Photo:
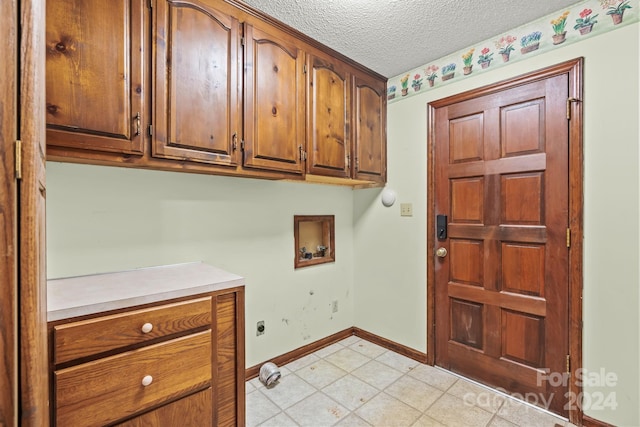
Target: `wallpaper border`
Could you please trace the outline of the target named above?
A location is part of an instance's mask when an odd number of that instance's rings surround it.
[[[393,103],[435,88],[515,62],[596,36],[638,22],[640,15],[640,0],[586,0],[494,37],[403,73],[389,79],[387,85],[387,103]]]

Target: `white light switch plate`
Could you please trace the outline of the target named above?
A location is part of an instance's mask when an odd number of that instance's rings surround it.
[[[412,203],[401,203],[400,208],[400,215],[402,216],[406,216],[410,217],[413,215],[412,208]]]

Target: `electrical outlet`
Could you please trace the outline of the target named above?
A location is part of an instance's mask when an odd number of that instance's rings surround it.
[[[332,309],[332,313],[337,313],[338,311],[338,300],[334,300],[331,305]]]
[[[412,203],[401,203],[400,208],[400,215],[403,216],[411,217],[413,215],[412,208]]]
[[[256,335],[258,336],[263,335],[265,332],[265,322],[263,321],[259,321],[257,322],[257,326]]]

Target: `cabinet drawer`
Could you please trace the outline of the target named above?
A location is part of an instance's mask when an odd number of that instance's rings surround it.
[[[212,389],[210,388],[189,396],[129,420],[121,424],[117,424],[117,427],[139,427],[162,426],[204,426],[211,425],[213,417]]]
[[[56,417],[58,426],[98,426],[114,422],[168,401],[211,386],[212,366],[212,354],[211,331],[202,332],[87,363],[56,371],[54,375]],[[152,377],[151,383],[145,386],[142,381],[147,375]]]
[[[143,309],[66,324],[58,325],[53,328],[54,350],[54,363],[58,364],[143,342],[180,332],[188,331],[200,327],[212,325],[211,296],[192,300]]]

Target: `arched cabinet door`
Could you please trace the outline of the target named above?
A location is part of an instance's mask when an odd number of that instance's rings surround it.
[[[238,99],[241,88],[238,76],[239,44],[239,25],[237,19],[214,9],[204,2],[196,0],[181,1],[157,0],[153,8],[156,49],[154,65],[154,122],[152,155],[156,157],[231,166],[237,165],[240,109]]]
[[[304,51],[297,46],[293,38],[266,25],[262,28],[255,25],[245,24],[245,54],[244,156],[243,167],[299,174],[304,174],[304,159],[306,155],[305,130]]]
[[[317,55],[308,55],[307,62],[307,135],[308,148],[307,173],[345,178],[350,178],[351,162],[350,122],[351,108],[351,76],[346,66],[339,62],[330,58]]]
[[[377,80],[363,74],[354,75],[354,158],[355,162],[354,169],[354,178],[382,183],[386,182],[386,174],[387,170],[386,159],[386,88],[385,82]]]

